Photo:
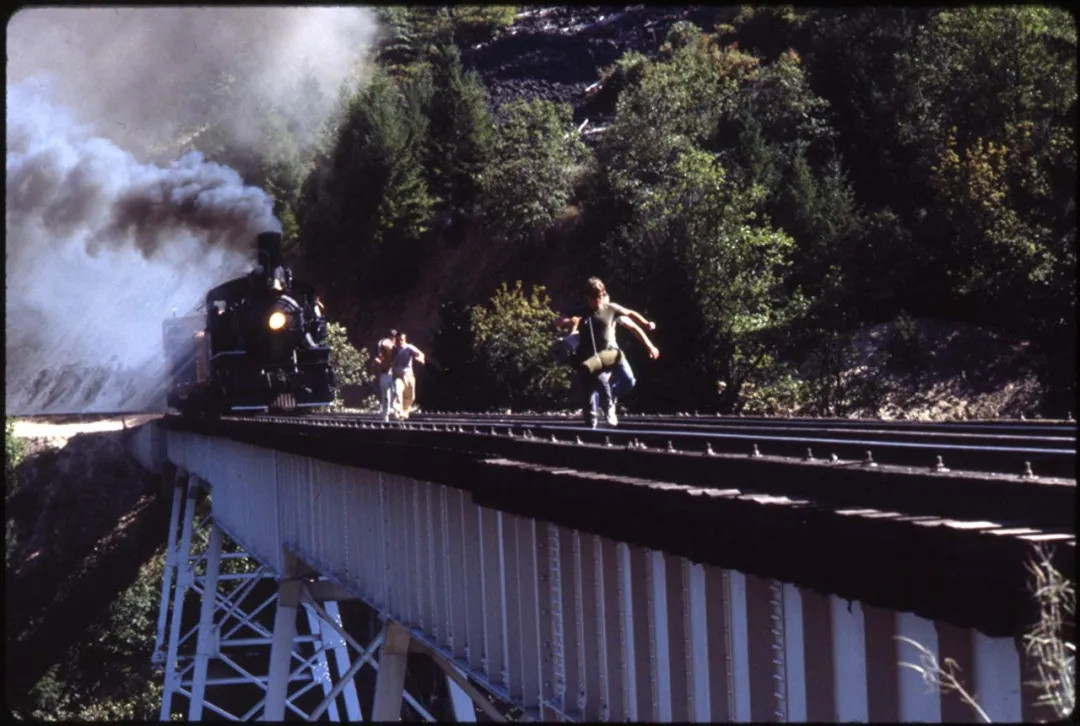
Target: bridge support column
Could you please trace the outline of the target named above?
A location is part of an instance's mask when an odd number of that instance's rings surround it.
[[[203,701],[205,694],[208,661],[212,655],[216,655],[216,648],[214,642],[214,615],[216,607],[218,575],[219,574],[223,535],[222,530],[215,524],[211,524],[210,538],[208,547],[197,641],[192,688],[189,706],[188,718],[191,722],[201,720]]]
[[[327,601],[322,604],[324,611],[322,618],[316,610],[309,606],[305,608],[310,628],[313,633],[317,634],[324,648],[333,652],[338,672],[342,674],[349,672],[351,666],[345,641],[337,632],[324,621],[323,617],[327,617],[337,624],[342,624],[336,601]],[[341,690],[346,706],[346,721],[362,721],[362,714],[355,686],[351,678]],[[317,679],[321,682],[324,695],[329,697],[334,685],[330,675],[328,659],[324,652],[317,655]],[[341,721],[337,707],[332,701],[326,710],[331,721]]]
[[[174,572],[177,566],[178,559],[176,549],[181,514],[183,510],[183,497],[187,476],[183,470],[178,468],[175,472],[172,490],[172,501],[169,518],[169,528],[167,536],[167,543],[157,625],[155,633],[155,644],[152,659],[152,663],[163,663],[166,655],[164,648],[169,606],[169,597],[172,588]]]
[[[193,575],[190,559],[191,536],[194,523],[195,507],[198,490],[197,479],[191,478],[187,483],[186,501],[182,521],[182,531],[176,555],[176,584],[172,608],[167,651],[165,663],[164,684],[160,714],[160,720],[169,721],[172,695],[181,687],[181,675],[178,668],[178,652],[185,594],[193,581]]]
[[[263,721],[283,721],[289,679],[293,640],[296,634],[296,618],[303,585],[299,579],[285,579],[280,582],[269,661],[267,691],[264,708]]]
[[[400,717],[410,637],[409,631],[389,619],[385,625],[382,649],[379,660],[378,674],[375,689],[372,717],[374,721],[397,721]]]
[[[475,709],[469,695],[447,674],[446,680],[449,693],[451,697],[455,721],[460,722],[476,722],[476,716]]]

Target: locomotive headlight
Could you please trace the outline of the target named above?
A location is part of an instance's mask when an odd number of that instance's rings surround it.
[[[281,330],[286,325],[287,319],[286,315],[279,311],[274,311],[269,317],[267,323],[269,328],[274,331]]]

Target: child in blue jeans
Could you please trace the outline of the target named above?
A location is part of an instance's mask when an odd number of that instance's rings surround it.
[[[617,426],[615,398],[631,390],[635,383],[634,375],[625,357],[615,341],[615,330],[619,326],[629,329],[648,350],[650,358],[656,359],[660,352],[637,323],[653,331],[657,325],[636,312],[612,302],[602,281],[594,276],[586,284],[586,307],[577,315],[562,318],[555,324],[559,327],[570,327],[579,334],[576,355],[578,360],[577,375],[583,396],[583,413],[586,424],[595,427],[598,408],[603,408],[608,425]],[[579,331],[580,324],[586,327]]]

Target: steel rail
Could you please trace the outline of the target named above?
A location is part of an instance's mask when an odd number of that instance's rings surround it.
[[[938,444],[952,443],[963,444],[1010,445],[1021,448],[1075,448],[1076,436],[1025,435],[1013,433],[984,433],[960,431],[950,432],[878,428],[865,428],[832,426],[818,427],[794,427],[783,425],[764,426],[755,424],[743,425],[731,423],[712,424],[706,423],[659,423],[632,418],[622,418],[618,430],[647,433],[656,431],[679,432],[686,435],[735,433],[760,434],[804,439],[808,434],[839,439],[856,436],[864,440],[893,442],[926,440]],[[499,426],[535,426],[577,428],[583,426],[578,422],[563,422],[558,420],[536,418],[523,421],[498,421]],[[445,421],[448,426],[457,423],[464,425],[476,423],[474,419],[461,418]],[[428,423],[429,419],[417,418],[414,423]],[[440,418],[429,421],[443,423]]]
[[[604,444],[621,448],[645,448],[675,452],[702,452],[751,455],[769,455],[810,462],[821,460],[873,463],[941,470],[950,469],[1010,476],[1075,479],[1075,448],[1020,445],[1001,445],[992,440],[982,443],[944,441],[904,441],[900,439],[880,439],[799,435],[777,436],[758,432],[746,433],[688,431],[663,427],[647,429],[592,429],[584,426],[560,423],[529,425],[477,421],[471,425],[416,421],[388,423],[357,416],[310,415],[306,416],[281,416],[225,417],[220,420],[233,425],[261,424],[316,432],[323,429],[379,430],[394,438],[424,436],[434,432],[471,434],[444,445],[478,453],[497,452],[501,449],[493,441],[510,438]],[[677,467],[671,476],[678,477]]]
[[[787,417],[753,417],[687,414],[676,415],[658,414],[624,414],[619,419],[625,424],[661,424],[679,427],[748,427],[752,426],[819,429],[823,428],[862,429],[898,431],[987,434],[1029,436],[1038,434],[1075,438],[1078,429],[1076,421],[1036,420],[990,420],[929,422],[902,420]],[[571,422],[579,419],[579,415],[563,413],[550,414],[460,413],[424,412],[413,416],[415,420],[428,422],[495,421],[510,423],[539,423],[560,420]]]
[[[492,415],[417,418],[404,422],[383,423],[377,416],[361,414],[310,414],[306,416],[226,417],[230,421],[342,428],[399,430],[417,433],[425,431],[469,432],[480,435],[480,440],[468,442],[471,449],[484,450],[483,437],[537,437],[558,440],[569,436],[587,443],[608,443],[621,447],[630,445],[681,451],[708,451],[742,454],[758,453],[810,460],[821,458],[862,461],[870,458],[878,463],[906,466],[947,468],[999,474],[1075,478],[1076,441],[1075,437],[1022,436],[993,434],[924,432],[905,428],[900,430],[839,428],[827,425],[794,429],[784,425],[791,420],[778,420],[776,426],[739,426],[729,422],[719,427],[701,423],[689,426],[634,420],[614,428],[592,428],[556,416],[519,418]]]

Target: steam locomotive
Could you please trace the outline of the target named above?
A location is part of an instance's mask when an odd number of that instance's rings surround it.
[[[334,399],[335,375],[331,365],[324,309],[312,285],[294,280],[290,269],[283,264],[281,233],[265,232],[257,235],[257,265],[247,276],[230,280],[210,290],[205,297],[205,314],[168,319],[162,325],[168,376],[165,404],[185,416],[214,416],[226,413],[255,411],[300,412],[327,405]]]

